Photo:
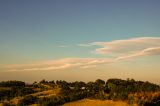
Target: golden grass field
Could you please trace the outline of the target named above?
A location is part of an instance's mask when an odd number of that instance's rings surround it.
[[[126,102],[120,101],[104,100],[105,101],[99,100],[97,100],[93,99],[95,100],[88,99],[85,99],[77,101],[64,104],[63,106],[139,106],[135,104],[131,105],[128,105]]]
[[[39,86],[43,86],[47,89],[46,90],[31,94],[28,94],[39,98],[48,97],[48,98],[51,97],[58,96],[60,91],[60,87],[59,86],[55,86],[54,88],[47,85],[42,84]],[[17,105],[19,101],[20,100],[24,98],[22,97],[15,97],[9,101],[6,100],[6,102],[8,102],[13,105]],[[0,90],[12,89],[10,87],[0,87]],[[37,104],[32,104],[34,105],[30,105],[33,106],[37,106]],[[1,102],[0,105],[1,106],[3,106]]]

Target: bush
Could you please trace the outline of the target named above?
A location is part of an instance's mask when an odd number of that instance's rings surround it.
[[[35,97],[31,95],[27,96],[26,96],[21,100],[19,101],[18,106],[30,105],[36,103],[37,101],[37,97]]]

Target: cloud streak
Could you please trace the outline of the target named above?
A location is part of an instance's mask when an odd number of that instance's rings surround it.
[[[89,68],[94,68],[98,66],[100,66],[104,64],[110,64],[119,61],[124,61],[145,56],[147,56],[160,55],[160,38],[152,37],[145,37],[141,38],[134,38],[123,40],[116,40],[108,42],[94,42],[87,44],[79,44],[78,46],[88,47],[93,46],[97,46],[97,48],[93,51],[98,54],[102,54],[106,55],[111,54],[113,55],[113,57],[107,58],[66,58],[55,60],[41,62],[29,64],[24,64],[18,65],[20,64],[15,65],[11,65],[5,66],[0,68],[1,70],[12,71],[29,71],[48,70],[62,70],[72,68],[80,68],[84,69]]]
[[[141,37],[137,38],[133,38],[121,40],[115,40],[107,42],[94,42],[86,44],[81,44],[80,46],[88,47],[93,46],[99,46],[93,51],[90,52],[92,53],[104,55],[108,55],[113,56],[115,61],[124,60],[132,59],[138,57],[145,56],[160,55],[160,37]]]
[[[151,48],[148,48],[133,54],[121,56],[116,58],[115,60],[125,60],[132,59],[138,57],[147,56],[160,55],[160,47],[155,47]]]
[[[131,53],[143,50],[147,48],[156,47],[160,46],[160,38],[156,37],[144,37],[140,38],[134,38],[123,40],[116,40],[108,42],[94,42],[95,45],[96,43],[96,45],[101,47],[99,49],[98,47],[95,51],[95,53],[100,54],[111,54],[115,53],[116,54],[122,54]]]
[[[62,48],[69,47],[69,45],[68,45],[59,45],[61,46],[57,46]]]
[[[111,59],[97,58],[65,58],[63,59],[55,60],[43,62],[36,63],[32,64],[28,64],[14,65],[9,65],[1,68],[1,70],[14,71],[29,71],[44,70],[60,70],[76,67],[83,68],[87,68],[95,66],[99,64],[107,63],[108,62],[109,64],[110,60]]]

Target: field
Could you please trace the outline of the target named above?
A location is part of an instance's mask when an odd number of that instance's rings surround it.
[[[64,104],[63,106],[129,106],[126,102],[120,101],[105,100],[104,101],[100,100],[97,100],[93,99],[95,100],[88,99],[85,99],[77,101]],[[135,104],[132,104],[134,105],[130,105],[133,106],[139,106]]]

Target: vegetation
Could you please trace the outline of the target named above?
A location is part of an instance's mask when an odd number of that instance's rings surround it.
[[[138,104],[136,105],[143,106],[159,106],[160,104],[160,86],[149,82],[136,81],[133,79],[121,80],[123,79],[110,79],[106,81],[100,80],[102,79],[97,79],[96,81],[87,83],[80,81],[81,82],[76,81],[76,82],[57,81],[49,81],[43,80],[39,82],[40,83],[35,82],[32,84],[26,84],[25,82],[19,81],[12,81],[0,82],[0,105],[5,106],[24,106],[29,105],[36,104],[40,106],[59,106],[69,102],[75,101],[87,98],[91,100],[95,100],[112,101],[123,101],[129,105]],[[105,103],[107,102],[102,102]]]
[[[128,106],[127,102],[121,101],[106,100],[102,100],[94,99],[90,100],[92,99],[85,99],[77,101],[64,104],[63,106]],[[137,104],[133,104],[132,106],[137,106]]]

